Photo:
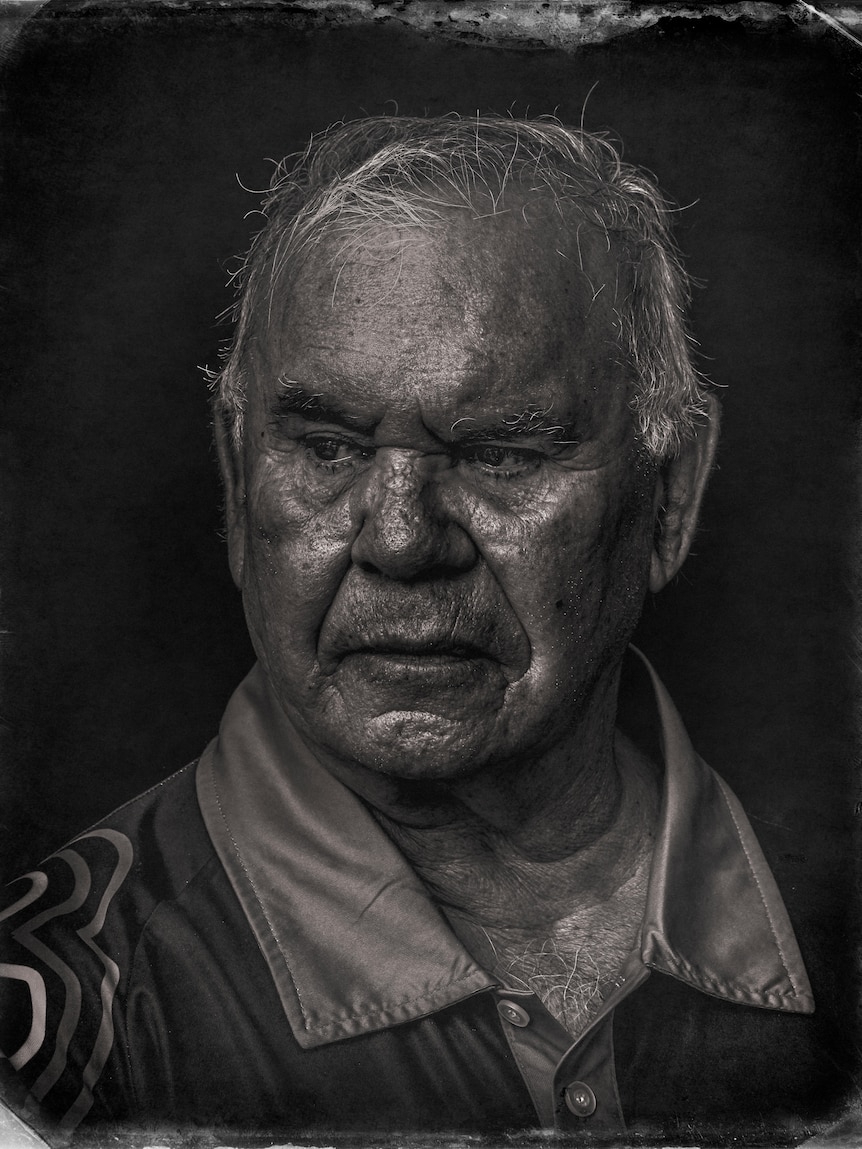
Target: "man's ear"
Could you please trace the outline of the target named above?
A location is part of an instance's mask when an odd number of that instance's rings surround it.
[[[720,422],[720,405],[711,393],[707,398],[707,418],[698,424],[694,435],[683,443],[680,453],[661,467],[656,492],[656,528],[650,568],[650,590],[656,594],[678,573],[688,553],[697,523],[701,501],[713,463],[718,439]]]
[[[229,422],[222,411],[216,410],[214,417],[214,433],[225,497],[225,520],[230,570],[235,583],[241,590],[244,562],[246,519],[246,498],[242,450],[234,445]]]

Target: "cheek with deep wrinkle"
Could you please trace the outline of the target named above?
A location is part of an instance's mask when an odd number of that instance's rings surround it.
[[[312,487],[292,468],[279,467],[267,459],[267,465],[257,468],[247,494],[247,537],[243,597],[252,640],[259,657],[273,672],[283,658],[291,664],[291,673],[312,673],[314,664],[314,635],[350,560],[350,549],[355,532],[348,496],[343,492],[321,501]]]

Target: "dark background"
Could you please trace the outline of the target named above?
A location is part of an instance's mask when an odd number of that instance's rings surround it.
[[[260,220],[243,218],[258,202],[241,187],[264,188],[276,160],[334,120],[390,111],[548,113],[578,123],[588,92],[584,126],[619,133],[627,159],[655,170],[665,191],[682,206],[676,232],[691,271],[702,283],[692,310],[704,368],[721,388],[725,433],[694,553],[677,583],[648,605],[639,638],[677,702],[699,751],[735,788],[767,850],[803,945],[827,955],[814,989],[835,1013],[853,1014],[856,910],[851,837],[859,785],[853,711],[852,529],[855,517],[860,196],[858,96],[862,52],[830,30],[780,13],[770,23],[666,18],[653,28],[570,51],[414,31],[393,17],[373,26],[302,15],[289,6],[171,9],[154,4],[143,10],[48,5],[24,29],[6,66],[4,95],[6,257],[2,413],[2,863],[10,876],[113,807],[200,754],[252,656],[220,533],[220,496],[201,364],[215,365],[228,330],[214,319],[230,302],[227,273]]]

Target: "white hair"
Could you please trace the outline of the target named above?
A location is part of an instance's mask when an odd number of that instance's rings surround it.
[[[216,416],[226,421],[237,446],[242,442],[246,379],[244,371],[245,350],[264,302],[304,260],[323,235],[342,234],[341,258],[379,223],[426,227],[441,223],[454,208],[470,211],[474,217],[497,213],[507,186],[516,184],[522,192],[552,197],[557,206],[572,205],[572,228],[585,223],[600,229],[623,271],[614,308],[619,352],[632,377],[632,408],[639,440],[657,462],[672,456],[705,413],[706,382],[693,366],[685,316],[691,288],[668,227],[671,208],[647,173],[624,162],[606,137],[566,126],[551,117],[528,121],[494,117],[450,118],[375,117],[337,125],[312,138],[304,152],[279,162],[262,206],[266,224],[256,236],[235,279],[239,296],[231,313],[237,326],[221,372],[214,377]]]

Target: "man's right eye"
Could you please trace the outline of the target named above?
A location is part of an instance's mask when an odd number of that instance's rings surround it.
[[[334,435],[310,435],[304,437],[303,444],[317,462],[338,466],[368,459],[373,452],[369,448],[350,440]]]

